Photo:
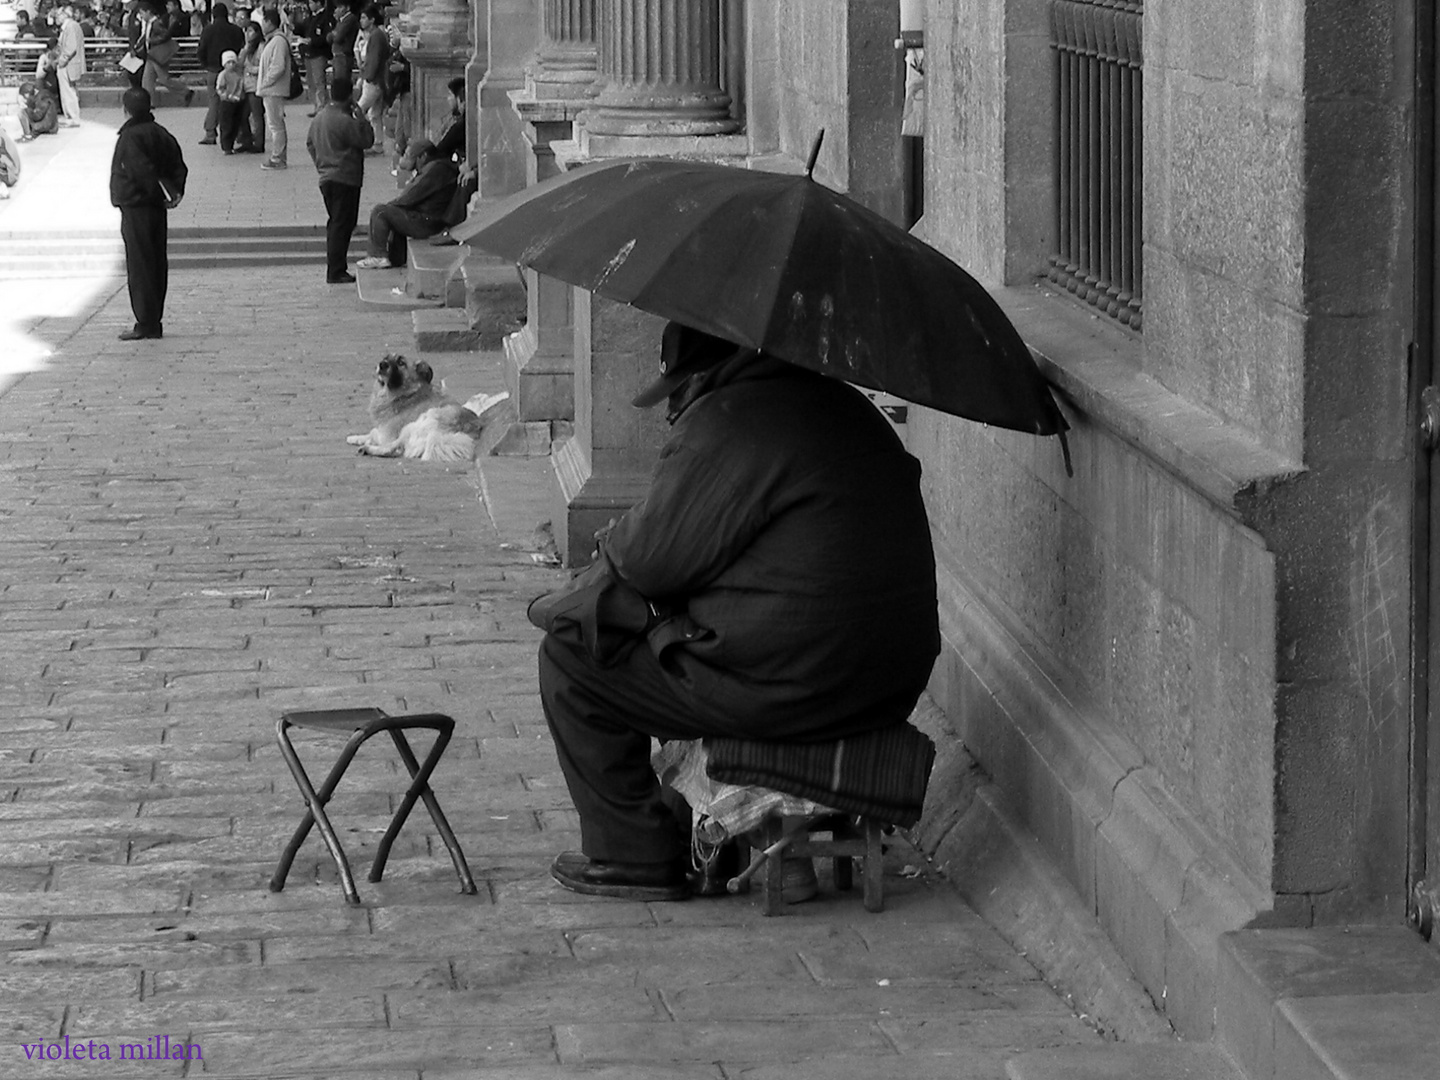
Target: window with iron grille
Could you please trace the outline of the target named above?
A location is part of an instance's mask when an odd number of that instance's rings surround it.
[[[1050,259],[1049,279],[1133,329],[1141,329],[1142,99],[1142,0],[1052,0],[1051,39],[1057,66],[1056,135],[1056,216],[1058,251]]]

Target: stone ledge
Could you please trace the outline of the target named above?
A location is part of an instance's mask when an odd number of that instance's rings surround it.
[[[1036,839],[1002,807],[998,790],[983,774],[940,709],[928,698],[923,698],[911,721],[937,742],[937,753],[922,821],[912,833],[917,847],[930,857],[971,907],[1031,962],[1074,1008],[1106,1033],[1129,1043],[1169,1043],[1175,1035],[1105,934],[1093,913]]]
[[[1067,419],[1096,422],[1232,515],[1240,516],[1243,495],[1305,472],[1305,465],[1264,446],[1254,435],[1170,391],[1138,369],[1139,344],[1135,339],[1045,286],[993,289],[993,294],[1033,351],[1044,374],[1059,389],[1062,405],[1069,405]]]
[[[1305,929],[1247,930],[1225,935],[1220,941],[1220,1000],[1218,1042],[1251,1077],[1291,1076],[1310,1078],[1375,1076],[1393,1080],[1417,1080],[1434,1076],[1440,1045],[1435,1019],[1440,1013],[1440,959],[1415,932],[1403,926]]]
[[[946,713],[964,720],[954,738],[969,742],[986,761],[1000,762],[1006,808],[1033,830],[1151,996],[1165,1001],[1166,1015],[1186,1039],[1209,1039],[1214,1028],[1217,951],[1219,935],[1245,926],[1271,906],[1271,896],[1250,880],[1220,844],[1171,799],[1130,742],[1106,728],[1095,703],[1055,674],[1060,666],[1022,643],[1021,635],[985,604],[957,566],[938,550],[943,646],[930,689]],[[942,838],[932,837],[927,848],[938,848]]]

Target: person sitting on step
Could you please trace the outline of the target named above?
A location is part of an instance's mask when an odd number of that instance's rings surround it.
[[[19,86],[20,104],[18,117],[22,132],[18,142],[28,142],[40,135],[57,133],[59,127],[57,102],[49,93],[32,81],[26,81]]]
[[[458,180],[458,171],[454,163],[439,154],[433,141],[421,138],[412,140],[400,162],[401,169],[416,171],[414,177],[393,200],[376,205],[372,210],[369,222],[368,256],[357,263],[360,269],[384,269],[405,264],[407,257],[407,238],[427,238],[437,235],[446,228],[445,216],[454,196]]]

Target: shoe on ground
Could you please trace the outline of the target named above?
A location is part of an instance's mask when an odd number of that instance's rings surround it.
[[[352,283],[356,280],[355,276],[347,271],[338,275],[327,276],[326,280],[328,284],[339,284]]]
[[[229,156],[234,154],[236,152],[232,149],[222,149],[222,154]]]
[[[198,145],[216,145],[219,140],[215,137],[205,137],[198,141]]]
[[[630,863],[593,860],[578,852],[565,852],[555,858],[550,873],[563,887],[577,893],[638,901],[676,901],[688,899],[690,893],[683,862],[677,861],[657,863]]]
[[[356,263],[357,267],[363,269],[372,270],[382,270],[392,268],[392,264],[388,258],[384,257],[372,257],[364,257]]]
[[[287,162],[268,160],[260,165],[263,170],[269,170],[273,171],[284,170],[288,168]]]
[[[818,879],[812,858],[804,856],[795,857],[782,855],[782,900],[787,904],[796,904],[814,899],[818,893]]]
[[[163,331],[159,330],[153,331],[147,331],[137,328],[133,328],[122,332],[118,336],[118,340],[125,341],[159,339],[163,337]]]

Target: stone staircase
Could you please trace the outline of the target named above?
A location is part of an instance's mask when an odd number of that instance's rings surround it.
[[[1246,930],[1224,935],[1218,947],[1215,1032],[1211,1043],[1123,1044],[1030,1051],[1007,1062],[1008,1080],[1432,1080],[1440,1074],[1440,955],[1404,926],[1354,927]]]
[[[324,267],[324,226],[296,225],[256,227],[231,226],[172,229],[168,237],[171,273],[188,269],[308,264]],[[123,245],[117,229],[112,231],[48,233],[37,230],[15,230],[0,232],[0,279],[93,276],[123,273]],[[363,251],[364,233],[357,230],[358,245]]]

